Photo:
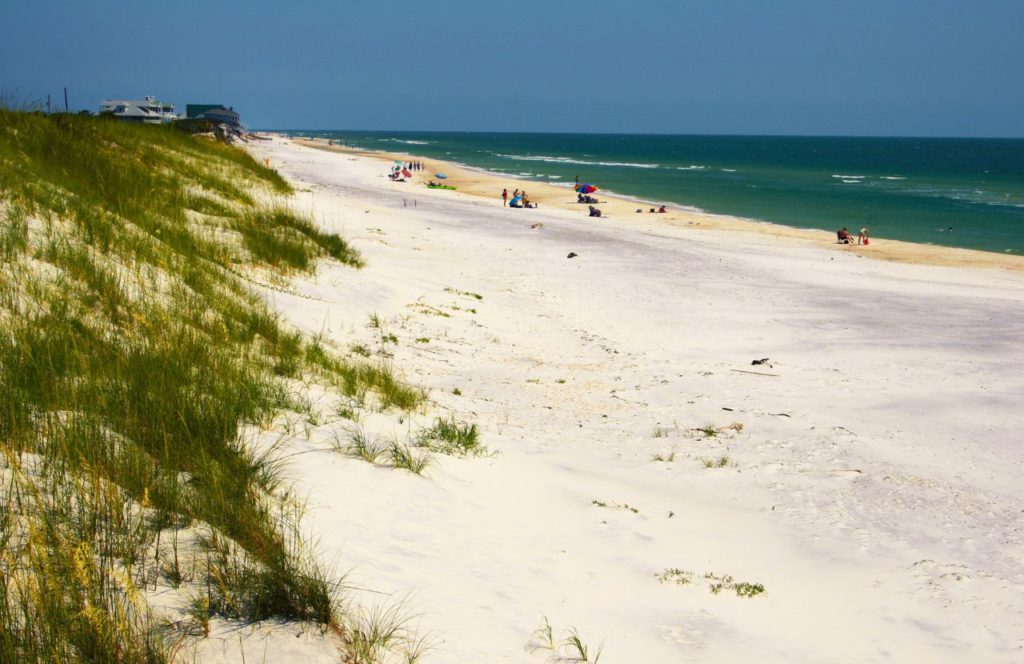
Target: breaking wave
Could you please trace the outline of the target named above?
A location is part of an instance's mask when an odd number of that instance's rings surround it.
[[[596,161],[541,155],[522,155],[495,153],[495,156],[508,159],[526,161],[535,161],[560,164],[571,164],[601,166],[625,167],[650,169],[659,168],[661,164],[624,162],[614,162]]]

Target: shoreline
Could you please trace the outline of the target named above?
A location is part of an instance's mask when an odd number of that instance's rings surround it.
[[[608,661],[681,662],[787,661],[1016,661],[1024,615],[1024,516],[1020,513],[1023,419],[1014,398],[1024,390],[1024,279],[1019,273],[857,259],[860,255],[764,235],[608,217],[591,221],[572,204],[508,211],[493,197],[390,182],[380,158],[320,150],[279,139],[251,148],[296,185],[295,205],[327,230],[342,232],[365,256],[367,267],[355,273],[328,262],[286,292],[268,289],[264,296],[289,324],[339,350],[359,348],[399,369],[408,382],[428,390],[434,411],[478,427],[480,440],[493,454],[470,458],[437,456],[422,477],[337,453],[338,437],[355,425],[370,440],[404,440],[432,422],[426,414],[365,413],[358,422],[329,420],[287,444],[295,490],[311,506],[304,526],[317,535],[324,561],[352,572],[353,600],[370,608],[397,597],[435,645],[424,662],[540,662],[552,658],[534,636],[547,623],[559,640],[572,628],[593,649],[603,641]],[[765,591],[753,597],[714,587],[725,578]]]
[[[766,221],[711,213],[673,204],[667,206],[668,212],[662,215],[645,211],[661,204],[623,195],[598,192],[604,214],[597,223],[613,218],[622,222],[636,221],[648,226],[653,221],[672,226],[752,234],[791,245],[824,248],[879,260],[903,263],[955,267],[971,267],[1024,273],[1024,257],[980,250],[917,243],[873,237],[870,245],[841,245],[835,242],[835,231],[804,229]],[[327,145],[328,139],[312,138],[301,139],[271,132],[265,132],[308,147],[338,153],[356,155],[380,161],[384,169],[394,160],[420,161],[429,167],[423,172],[417,172],[405,183],[416,187],[415,193],[432,192],[423,186],[433,173],[443,171],[449,175],[449,182],[459,186],[458,192],[484,200],[500,202],[500,193],[510,180],[516,183],[529,183],[531,200],[566,211],[575,211],[585,218],[587,207],[572,200],[574,192],[562,185],[530,179],[526,176],[500,175],[484,169],[417,155],[413,152],[368,150],[339,145]],[[639,207],[646,210],[640,214],[635,211]]]

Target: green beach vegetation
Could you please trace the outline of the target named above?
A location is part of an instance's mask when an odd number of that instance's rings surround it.
[[[765,587],[760,583],[738,582],[730,575],[721,575],[709,572],[701,576],[705,582],[710,593],[716,596],[724,591],[733,591],[737,597],[746,598],[752,598],[765,592]],[[662,584],[687,585],[693,584],[697,578],[693,572],[677,568],[667,568],[661,573],[655,575]]]
[[[0,500],[0,662],[167,662],[194,635],[209,632],[211,619],[303,621],[353,641],[333,586],[297,525],[302,511],[284,486],[282,462],[266,439],[279,436],[282,417],[317,419],[302,389],[310,381],[329,387],[347,413],[359,408],[418,408],[426,394],[399,381],[389,367],[358,354],[343,356],[287,327],[264,303],[249,283],[282,283],[290,275],[313,271],[321,259],[361,268],[362,257],[339,236],[324,232],[286,205],[289,183],[242,150],[160,126],[129,125],[106,119],[0,110]],[[147,593],[168,587],[188,598],[187,621],[163,622],[148,608]]]

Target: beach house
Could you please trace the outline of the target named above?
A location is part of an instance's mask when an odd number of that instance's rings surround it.
[[[233,110],[233,107],[227,107],[217,104],[187,104],[186,109],[186,117],[189,119],[205,119],[215,123],[219,123],[227,125],[234,130],[241,126],[239,114]]]
[[[174,111],[175,105],[160,101],[152,96],[146,96],[141,100],[128,100],[108,99],[101,102],[101,113],[109,113],[124,121],[157,124],[170,122],[178,118]]]

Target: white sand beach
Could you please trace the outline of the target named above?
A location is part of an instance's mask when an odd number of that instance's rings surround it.
[[[341,232],[364,254],[368,266],[360,271],[328,263],[289,290],[266,290],[268,299],[292,324],[345,352],[356,343],[387,354],[408,382],[428,389],[436,410],[409,418],[395,413],[374,413],[359,422],[369,434],[406,438],[441,412],[478,425],[491,456],[464,459],[439,456],[423,476],[370,464],[330,449],[351,421],[330,421],[288,444],[292,478],[310,508],[304,523],[358,604],[398,603],[432,645],[424,663],[552,662],[535,633],[547,619],[560,643],[572,629],[607,663],[761,662],[1021,662],[1024,656],[1024,279],[1020,271],[882,261],[797,238],[658,222],[653,214],[589,220],[581,209],[504,209],[496,194],[488,198],[388,181],[385,161],[366,155],[317,150],[277,137],[251,147],[299,188],[297,202],[328,230]],[[749,598],[736,594],[735,583],[761,584],[765,592]],[[672,568],[683,572],[663,582],[658,577]]]

